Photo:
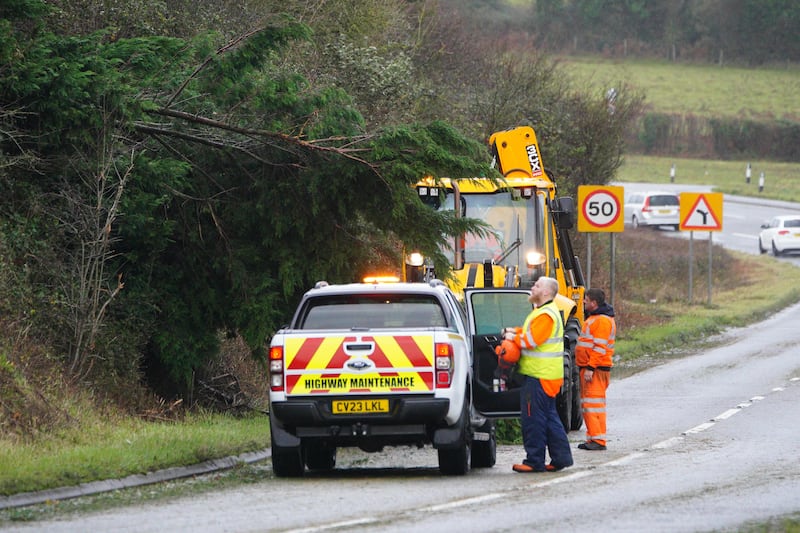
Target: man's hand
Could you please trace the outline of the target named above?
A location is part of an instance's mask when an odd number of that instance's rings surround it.
[[[589,382],[591,382],[593,377],[594,371],[590,369],[586,369],[584,372],[584,381]]]
[[[501,337],[505,340],[513,341],[516,333],[514,328],[506,327],[501,332]]]

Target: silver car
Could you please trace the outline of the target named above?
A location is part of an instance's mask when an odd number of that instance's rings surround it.
[[[785,215],[781,216],[776,216],[762,224],[758,244],[760,253],[766,253],[768,245],[771,248],[773,255],[778,256],[785,252],[794,251],[800,251],[800,215]]]
[[[625,223],[637,228],[643,226],[657,227],[662,226],[669,226],[678,231],[680,224],[680,199],[676,193],[652,191],[650,192],[639,192],[630,194],[626,199],[624,205]]]

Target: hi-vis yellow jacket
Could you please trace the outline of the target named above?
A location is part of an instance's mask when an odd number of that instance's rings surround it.
[[[563,380],[564,327],[559,309],[552,300],[534,310],[527,316],[519,335],[519,343],[521,347],[521,356],[518,369],[519,373],[545,380]]]

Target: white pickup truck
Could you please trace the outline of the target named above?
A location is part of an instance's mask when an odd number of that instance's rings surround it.
[[[332,285],[323,282],[305,294],[290,324],[272,337],[269,354],[271,447],[274,474],[283,477],[301,476],[307,467],[311,470],[334,469],[337,447],[356,447],[372,453],[390,445],[431,445],[438,450],[439,469],[445,475],[463,475],[472,467],[490,467],[495,464],[496,446],[494,419],[519,416],[519,394],[513,382],[505,392],[494,392],[492,384],[498,360],[493,348],[500,342],[499,333],[503,326],[521,324],[530,309],[527,290],[503,288],[466,290],[463,304],[439,279],[426,283],[391,283]]]

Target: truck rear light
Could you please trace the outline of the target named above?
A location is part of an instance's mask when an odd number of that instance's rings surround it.
[[[445,343],[435,343],[435,350],[436,385],[439,388],[449,388],[452,382],[453,366],[453,348],[451,344]]]
[[[270,347],[269,356],[269,364],[270,388],[272,391],[279,392],[284,390],[284,371],[283,350],[283,346]]]

